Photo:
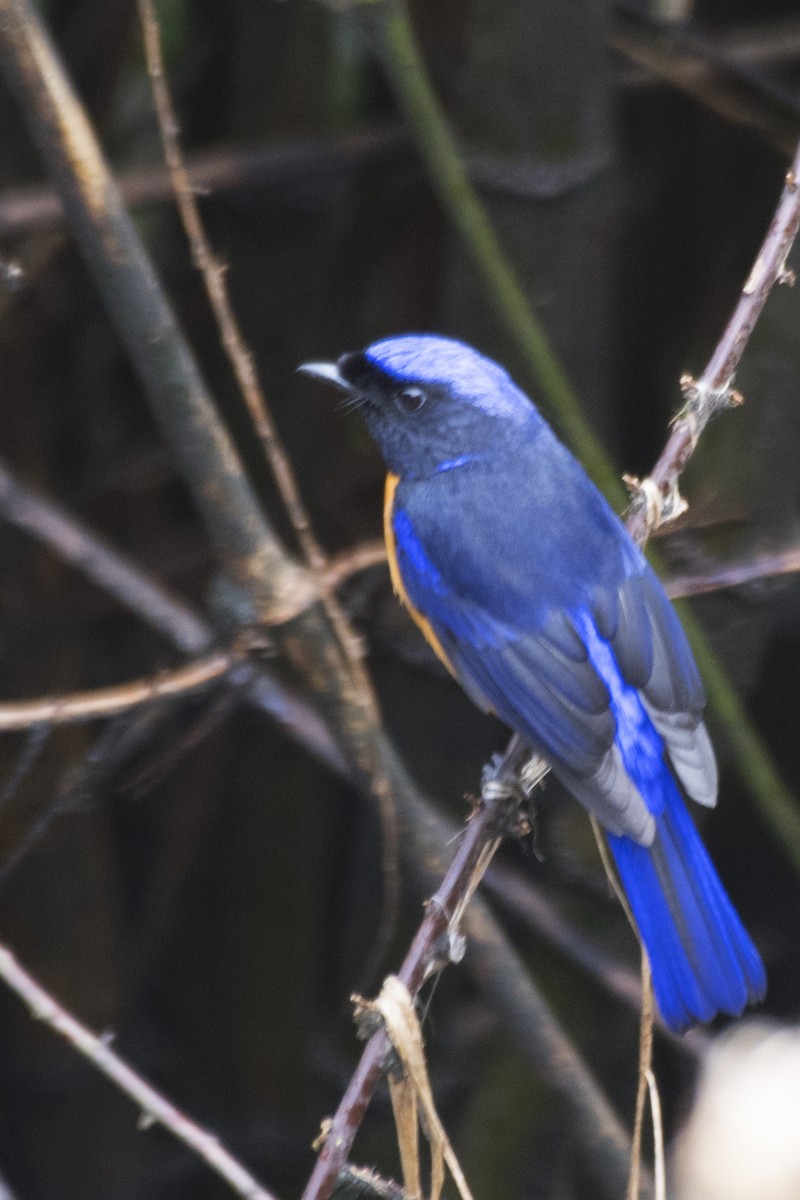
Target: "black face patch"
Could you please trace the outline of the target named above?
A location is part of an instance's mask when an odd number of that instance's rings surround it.
[[[336,363],[342,377],[356,392],[370,393],[376,391],[384,391],[388,394],[393,385],[383,371],[379,368],[362,352],[352,352],[341,356]]]

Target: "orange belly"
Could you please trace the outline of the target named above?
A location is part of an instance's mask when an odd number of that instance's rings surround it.
[[[392,520],[395,493],[400,480],[399,476],[389,472],[386,479],[384,506],[384,533],[388,556],[390,574],[394,590],[431,647],[450,673],[455,676],[455,672],[438,638],[426,617],[417,610],[409,598],[402,579],[397,560],[396,543]]]

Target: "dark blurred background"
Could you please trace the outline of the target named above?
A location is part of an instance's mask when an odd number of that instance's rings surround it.
[[[107,755],[129,733],[129,722],[0,736],[0,939],[60,998],[190,1113],[210,1126],[282,1198],[298,1194],[314,1160],[310,1143],[338,1101],[357,1057],[348,996],[379,982],[363,978],[381,916],[380,827],[371,807],[233,693],[220,688],[156,711],[125,753]],[[718,338],[772,215],[800,128],[800,6],[780,0],[613,6],[593,0],[446,0],[411,6],[420,47],[498,232],[598,434],[622,471],[645,474],[663,443],[683,370],[698,374]],[[428,180],[364,23],[306,0],[161,0],[165,48],[189,163],[210,158],[218,173],[200,203],[213,244],[228,264],[232,296],[322,543],[334,552],[379,535],[383,469],[357,418],[337,411],[335,396],[294,374],[298,362],[335,356],[393,331],[433,330],[461,336],[503,361],[534,395],[537,388]],[[1,456],[23,480],[81,519],[197,608],[214,613],[214,556],[134,374],[69,234],[46,202],[47,185],[14,101],[0,84],[0,257],[23,271],[0,291]],[[229,1193],[163,1131],[137,1132],[133,1107],[0,988],[0,1171],[19,1200],[214,1197]],[[772,295],[736,380],[748,403],[710,427],[684,483],[691,511],[659,548],[669,569],[696,572],[794,547],[800,531],[800,293],[781,287]],[[566,1198],[597,1194],[563,1114],[460,969],[440,981],[424,1025],[440,1110],[476,1195]],[[5,521],[0,526],[0,693],[5,700],[111,684],[179,663],[179,653],[119,604]],[[395,601],[381,565],[348,580],[342,597],[365,640],[389,732],[420,785],[458,821],[504,731],[445,678]],[[791,790],[800,780],[800,592],[793,574],[698,598],[693,607]],[[133,195],[161,160],[133,0],[53,0],[41,7],[117,171]],[[722,769],[721,808],[701,817],[708,846],[769,967],[769,1013],[796,1018],[800,993],[800,879],[756,808],[712,719]],[[535,841],[504,849],[505,864],[537,885],[563,916],[634,971],[637,947],[606,887],[585,817],[552,786],[542,797]],[[507,916],[508,929],[570,1035],[628,1123],[636,1080],[637,1017],[540,933]],[[273,520],[292,540],[224,357],[166,185],[157,183],[132,211]],[[662,1038],[655,1049],[669,1137],[690,1105],[694,1057]],[[390,1108],[378,1093],[353,1157],[397,1176]],[[382,970],[397,968],[424,897],[404,878],[401,921]]]

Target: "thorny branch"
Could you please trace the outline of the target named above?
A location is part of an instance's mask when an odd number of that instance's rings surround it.
[[[671,436],[649,477],[641,484],[633,479],[634,497],[627,525],[632,538],[642,545],[655,528],[677,514],[684,508],[678,489],[678,481],[708,421],[717,413],[742,401],[733,388],[735,374],[743,353],[772,287],[778,282],[790,283],[795,279],[785,266],[800,223],[800,150],[798,146],[776,211],[734,311],[701,377],[697,381],[685,375],[680,382],[687,403],[674,420]]]

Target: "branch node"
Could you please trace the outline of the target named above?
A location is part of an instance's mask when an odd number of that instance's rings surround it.
[[[625,474],[622,478],[631,498],[629,509],[630,513],[640,511],[644,513],[648,536],[661,524],[663,517],[664,498],[660,489],[651,477],[640,479],[637,475]]]
[[[331,1117],[324,1117],[320,1123],[320,1131],[312,1142],[311,1147],[315,1153],[319,1153],[323,1148],[329,1136],[333,1123]]]
[[[688,373],[681,376],[680,385],[685,401],[684,406],[673,420],[672,425],[676,426],[682,422],[687,424],[691,440],[691,449],[694,449],[704,428],[711,418],[728,409],[743,404],[742,394],[733,388],[733,377],[732,373],[720,386],[714,386],[708,382],[705,375],[697,380]]]
[[[354,992],[350,998],[354,1008],[353,1016],[359,1040],[367,1041],[382,1027],[383,1019],[374,1002],[370,1001]]]

